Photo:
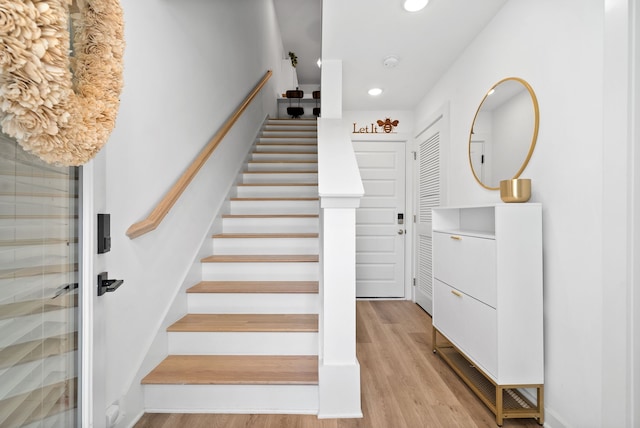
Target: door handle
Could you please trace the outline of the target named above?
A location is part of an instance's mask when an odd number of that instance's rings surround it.
[[[397,233],[400,235],[403,235],[404,234],[404,230],[403,229],[399,229]]]

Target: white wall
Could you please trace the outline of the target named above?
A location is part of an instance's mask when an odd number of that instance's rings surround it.
[[[619,237],[603,237],[611,225],[606,224],[616,206],[604,204],[603,182],[607,184],[607,192],[618,185],[625,189],[625,175],[611,177],[602,157],[608,156],[611,164],[624,160],[624,151],[608,152],[611,145],[621,145],[607,138],[608,129],[602,125],[608,114],[603,107],[604,99],[619,107],[627,100],[604,93],[605,76],[617,63],[605,61],[605,23],[613,3],[625,3],[602,0],[510,0],[494,19],[426,96],[416,109],[416,123],[426,122],[445,102],[450,104],[451,143],[448,152],[449,166],[445,173],[451,206],[501,202],[498,192],[486,190],[476,183],[469,168],[467,155],[468,133],[477,107],[486,91],[496,82],[508,76],[518,76],[528,81],[536,92],[540,107],[540,129],[537,146],[523,177],[531,178],[533,187],[532,201],[543,203],[544,246],[545,344],[545,400],[548,425],[555,427],[625,427],[625,385],[619,373],[626,365],[624,307],[617,306],[620,316],[612,317],[619,299],[603,303],[612,275],[618,278],[608,261],[626,259],[624,233]],[[623,215],[624,205],[617,209]],[[611,37],[624,38],[624,34]],[[602,251],[607,242],[607,252]]]
[[[104,327],[94,351],[104,363],[95,368],[95,389],[104,392],[104,403],[96,394],[95,418],[97,428],[104,419],[104,411],[112,402],[120,401],[121,411],[126,413],[118,426],[127,426],[143,411],[137,371],[170,310],[170,318],[177,309],[170,305],[184,281],[197,281],[199,273],[193,271],[192,264],[246,154],[266,116],[275,116],[282,45],[271,0],[242,1],[206,0],[175,1],[121,0],[124,11],[126,41],[124,85],[116,128],[101,155],[106,159],[106,211],[111,214],[112,251],[99,259],[112,278],[125,279],[121,289],[97,299],[95,328]],[[130,225],[144,218],[268,69],[274,70],[274,76],[225,139],[157,230],[132,241],[124,234]],[[158,360],[167,349],[153,345],[150,358]],[[96,189],[96,199],[105,197],[101,189]]]

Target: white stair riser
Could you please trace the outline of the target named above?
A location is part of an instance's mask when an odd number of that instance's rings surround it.
[[[168,332],[168,351],[170,355],[318,355],[318,332]]]
[[[307,123],[283,124],[271,123],[267,123],[267,126],[264,127],[264,130],[268,132],[273,131],[299,131],[314,132],[318,132],[316,128],[316,124],[311,122]]]
[[[276,125],[283,125],[281,124],[290,125],[316,125],[317,121],[318,120],[314,118],[310,119],[299,118],[301,119],[276,119],[272,118],[267,121],[267,124]]]
[[[248,200],[244,201],[231,201],[230,206],[230,212],[232,215],[253,214],[319,214],[319,205],[318,201],[292,201],[288,200],[280,201],[257,201]]]
[[[314,216],[309,218],[227,218],[223,219],[223,231],[226,233],[318,233],[319,229],[319,220]]]
[[[317,314],[319,310],[319,295],[315,293],[187,293],[188,312],[194,314],[313,314]]]
[[[318,166],[316,162],[249,162],[247,169],[249,171],[317,171]]]
[[[254,152],[251,157],[252,160],[317,160],[318,158],[317,153],[298,153],[276,152]]]
[[[317,138],[317,131],[313,130],[312,131],[308,130],[300,130],[292,131],[294,130],[286,131],[269,131],[265,130],[262,134],[262,138]]]
[[[243,183],[247,184],[260,183],[318,183],[318,176],[317,172],[311,173],[262,173],[259,172],[255,173],[243,173]]]
[[[276,263],[224,263],[202,263],[202,273],[204,281],[230,280],[245,281],[319,281],[318,262]]]
[[[269,144],[257,144],[255,147],[255,152],[259,153],[276,152],[283,152],[306,153],[317,154],[317,145],[299,144],[300,145],[280,141],[281,144],[275,144],[279,142],[271,142],[265,141]]]
[[[259,197],[318,197],[318,185],[293,186],[288,186],[284,185],[278,186],[246,185],[246,186],[237,186],[237,196],[242,198]]]
[[[316,238],[213,238],[213,253],[220,255],[228,255],[235,254],[239,255],[246,254],[319,254],[319,240]]]
[[[170,413],[231,413],[264,414],[317,414],[318,406],[318,385],[145,385],[145,411],[151,413],[163,412]]]
[[[265,132],[295,132],[299,131],[308,132],[317,132],[316,125],[314,124],[287,125],[267,124],[264,129]]]

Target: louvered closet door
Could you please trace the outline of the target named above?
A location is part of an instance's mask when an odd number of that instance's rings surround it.
[[[432,264],[432,208],[440,205],[440,157],[439,153],[440,133],[438,124],[431,127],[420,136],[417,154],[418,166],[418,185],[416,225],[416,281],[415,298],[417,303],[430,314],[432,313],[433,289]]]
[[[0,427],[77,427],[77,392],[78,362],[77,341],[78,319],[78,206],[78,168],[53,167],[24,152],[16,142],[0,133]]]

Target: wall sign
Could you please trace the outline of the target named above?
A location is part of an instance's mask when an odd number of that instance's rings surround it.
[[[385,118],[385,120],[377,120],[376,124],[372,123],[364,127],[359,127],[355,121],[353,124],[353,134],[366,134],[389,133],[393,133],[394,128],[399,124],[399,120],[392,120],[389,118]]]

